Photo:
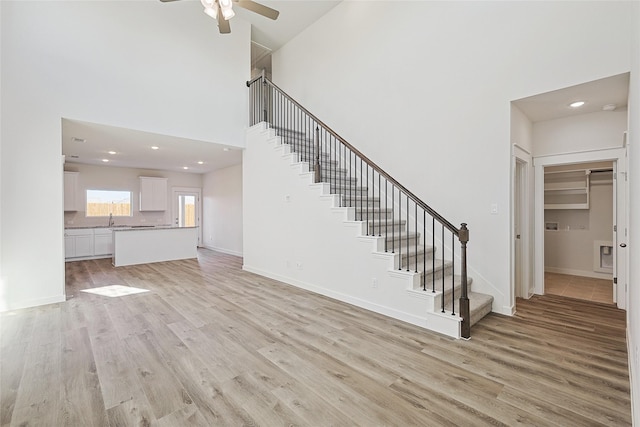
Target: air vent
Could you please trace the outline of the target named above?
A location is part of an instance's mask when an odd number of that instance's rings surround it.
[[[84,143],[86,142],[86,140],[81,138],[73,137],[72,140],[73,142]]]

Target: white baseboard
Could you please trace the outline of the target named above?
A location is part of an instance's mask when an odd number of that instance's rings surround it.
[[[560,274],[572,275],[586,277],[595,278],[599,279],[612,280],[612,275],[609,273],[600,273],[592,271],[588,271],[562,268],[552,267],[545,267],[545,272],[555,273]]]
[[[203,245],[202,247],[210,250],[227,254],[237,256],[242,258],[243,254],[244,253],[236,251],[218,247],[206,245]]]
[[[25,301],[21,301],[14,305],[9,306],[1,310],[0,311],[11,311],[21,309],[34,307],[39,306],[64,302],[66,301],[66,296],[63,292],[63,294],[55,296],[44,298],[34,299]]]
[[[637,347],[633,341],[630,332],[631,328],[627,320],[627,327],[626,336],[628,360],[629,375],[630,385],[631,405],[632,425],[637,425],[633,421],[638,419],[640,416],[640,400],[636,399],[636,396],[640,394],[640,384],[637,383],[637,375],[636,368],[638,367],[635,361],[635,352],[634,347]],[[626,319],[629,319],[628,315]]]
[[[425,311],[424,317],[414,315],[385,306],[311,284],[298,280],[276,274],[246,265],[243,265],[243,270],[275,280],[340,301],[414,325],[446,335],[456,339],[460,338],[460,330],[458,318],[450,316],[441,316],[439,318],[437,313],[429,313]]]

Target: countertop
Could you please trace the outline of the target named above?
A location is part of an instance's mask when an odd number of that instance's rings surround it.
[[[179,227],[166,224],[162,225],[141,225],[125,226],[119,225],[108,227],[110,226],[73,226],[65,227],[65,230],[82,229],[111,229],[114,231],[149,230],[161,229],[184,228],[199,228],[195,226],[187,227]]]

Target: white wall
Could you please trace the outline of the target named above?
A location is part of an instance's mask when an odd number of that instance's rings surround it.
[[[114,217],[115,225],[137,225],[141,224],[154,225],[173,225],[173,212],[172,187],[183,187],[202,188],[202,175],[200,174],[140,169],[67,163],[64,170],[78,172],[78,190],[77,199],[82,209],[76,212],[64,212],[64,221],[65,227],[91,226],[98,225],[106,225],[107,220],[103,218],[86,218],[86,189],[101,190],[120,190],[132,192],[132,217]],[[167,210],[163,212],[139,212],[139,180],[140,176],[167,178]]]
[[[232,35],[218,36],[217,25],[192,2],[121,1],[115,2],[42,2],[2,1],[1,30],[2,39],[1,160],[2,208],[0,228],[2,239],[0,310],[31,306],[64,300],[61,128],[61,117],[207,141],[242,146],[247,118],[245,82],[250,73],[250,26],[241,20],[234,21]]]
[[[516,145],[523,150],[530,154],[533,153],[533,124],[527,116],[515,105],[511,103],[511,122],[510,126],[511,132],[511,143]]]
[[[633,33],[632,68],[629,97],[629,147],[628,151],[629,167],[629,215],[629,238],[628,243],[629,261],[640,259],[640,248],[634,245],[640,243],[640,183],[640,30],[640,25],[635,25]],[[627,319],[627,328],[629,359],[631,382],[633,418],[637,424],[640,419],[640,283],[640,262],[627,262],[629,269],[628,281],[629,285]],[[632,16],[640,22],[640,4],[635,1]]]
[[[454,223],[468,222],[470,227],[469,260],[474,282],[492,293],[507,312],[511,307],[510,263],[495,260],[510,260],[510,101],[628,71],[631,27],[631,3],[615,2],[401,2],[343,2],[273,55],[273,76],[276,83],[412,191]],[[498,204],[498,214],[490,215],[491,204]]]
[[[623,134],[627,129],[627,111],[615,111],[611,112],[601,112],[571,116],[563,118],[533,123],[533,153],[536,157],[541,156],[620,147],[623,143]]]
[[[238,165],[205,174],[203,178],[203,236],[204,246],[211,249],[235,255],[242,256],[243,252],[243,190],[242,165]]]

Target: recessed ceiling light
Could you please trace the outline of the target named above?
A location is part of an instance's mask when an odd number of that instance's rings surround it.
[[[199,161],[197,162],[199,165],[203,165],[205,163],[203,161]]]
[[[222,149],[224,150],[222,151],[226,151],[226,152],[230,151],[230,149],[226,147]]]
[[[82,138],[73,137],[72,140],[74,142],[82,143],[86,142],[86,140]]]
[[[102,159],[102,162],[106,162],[105,163],[110,161],[108,160],[110,159]]]
[[[156,150],[160,149],[159,148],[158,146],[151,146],[151,149]]]
[[[614,111],[617,107],[617,105],[615,104],[605,104],[602,109],[605,111]]]
[[[585,101],[575,101],[568,105],[573,108],[578,108],[584,105],[585,103]]]
[[[186,166],[183,167],[184,170],[188,170],[189,168]]]
[[[113,155],[118,154],[114,151],[109,151],[108,154]]]

